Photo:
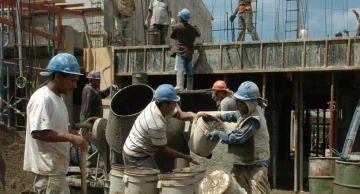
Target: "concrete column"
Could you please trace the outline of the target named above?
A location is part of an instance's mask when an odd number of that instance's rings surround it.
[[[61,49],[58,49],[58,53],[65,53],[74,54],[74,41],[75,43],[74,36],[74,30],[72,27],[68,26],[63,26],[62,33],[62,45],[63,45]],[[73,117],[74,119],[73,113],[74,115],[73,108],[73,94],[71,93],[72,94],[62,96],[64,100],[67,107],[69,117],[70,127],[73,128],[74,126]]]

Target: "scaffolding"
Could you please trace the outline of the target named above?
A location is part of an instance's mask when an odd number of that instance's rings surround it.
[[[0,82],[0,97],[1,99],[0,122],[6,123],[9,128],[13,127],[19,130],[24,130],[26,121],[26,105],[35,85],[33,78],[35,72],[42,69],[34,67],[34,63],[36,55],[36,42],[34,42],[34,37],[37,36],[47,39],[47,50],[49,57],[54,56],[56,43],[61,47],[62,33],[62,14],[83,15],[83,11],[77,10],[71,10],[67,8],[82,7],[84,4],[66,4],[56,5],[59,3],[65,3],[65,0],[48,0],[40,1],[30,0],[26,2],[19,0],[0,0],[0,25],[1,29],[0,34],[0,44],[2,45],[0,53],[0,69],[1,73]],[[47,30],[43,31],[35,27],[34,22],[35,16],[44,16],[48,16],[47,26]],[[13,57],[4,57],[8,55]]]

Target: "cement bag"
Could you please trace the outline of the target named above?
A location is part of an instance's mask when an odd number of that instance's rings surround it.
[[[205,177],[201,182],[199,188],[199,194],[247,194],[246,190],[239,185],[233,175],[225,172],[221,170],[218,170],[214,171]]]
[[[114,11],[116,11],[123,15],[130,16],[131,16],[134,10],[136,9],[135,2],[134,0],[112,0],[113,7]]]
[[[218,143],[220,141],[211,141],[206,139],[206,135],[215,130],[221,131],[225,131],[225,126],[223,122],[219,119],[213,116],[209,115],[208,116],[203,118],[203,117],[199,118],[196,124],[193,124],[191,131],[190,139],[188,143],[189,149],[194,153],[199,156],[206,157],[210,155]]]

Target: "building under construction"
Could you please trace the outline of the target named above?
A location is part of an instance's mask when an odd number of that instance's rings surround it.
[[[194,90],[181,93],[181,110],[195,112],[216,110],[216,106],[210,92],[204,89],[210,89],[215,80],[223,79],[234,92],[243,81],[251,80],[257,84],[261,90],[262,96],[268,100],[268,105],[265,110],[271,141],[271,165],[269,169],[269,180],[274,191],[279,189],[297,193],[309,190],[309,157],[332,156],[332,148],[341,151],[353,119],[353,114],[360,96],[360,56],[360,38],[354,37],[310,39],[293,39],[247,42],[212,43],[211,23],[212,17],[202,1],[186,0],[173,2],[170,7],[174,15],[182,8],[187,7],[194,13],[192,23],[197,24],[201,30],[202,36],[197,40],[193,59],[194,69]],[[135,83],[144,83],[154,88],[163,83],[175,85],[174,58],[170,57],[170,45],[146,45],[147,35],[142,25],[147,13],[148,1],[137,0],[135,11],[121,41],[114,35],[114,11],[108,1],[94,0],[90,1],[72,0],[22,1],[10,1],[0,0],[2,4],[0,21],[1,25],[0,39],[3,46],[1,51],[2,81],[0,86],[3,102],[1,116],[3,122],[19,131],[24,131],[25,112],[26,102],[29,97],[45,80],[38,75],[53,54],[61,52],[74,53],[82,67],[84,73],[94,70],[100,71],[102,76],[101,89],[114,84],[122,88]],[[81,91],[86,81],[82,76],[74,93],[65,98],[72,124],[78,122]],[[360,152],[360,139],[358,134],[352,147],[352,152]],[[109,109],[110,99],[104,99],[103,104]],[[300,24],[295,27],[294,33],[299,34],[301,28]],[[104,111],[105,118],[110,111]]]

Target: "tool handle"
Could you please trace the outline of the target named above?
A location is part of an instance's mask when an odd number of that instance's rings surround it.
[[[75,128],[79,129],[82,128],[88,128],[88,129],[92,128],[92,124],[90,123],[76,123],[75,126]]]

